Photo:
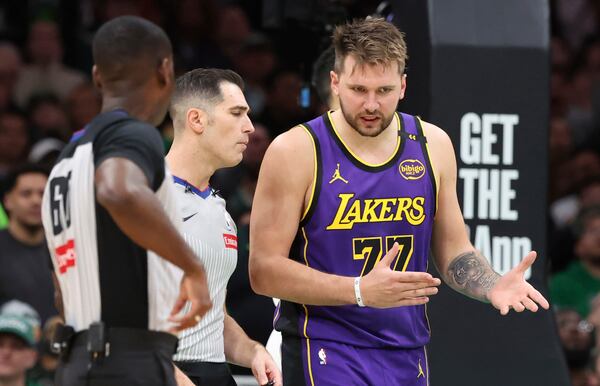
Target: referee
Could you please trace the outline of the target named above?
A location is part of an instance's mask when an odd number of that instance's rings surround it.
[[[281,373],[263,345],[250,339],[225,309],[226,288],[237,262],[237,232],[235,224],[226,210],[225,202],[209,185],[209,180],[217,169],[234,166],[240,163],[250,134],[255,130],[248,116],[249,108],[242,92],[243,82],[239,75],[230,70],[212,69],[196,69],[178,77],[170,109],[175,135],[174,141],[166,160],[173,172],[177,199],[183,206],[183,229],[186,240],[193,248],[206,270],[211,298],[215,305],[197,325],[183,332],[175,359],[178,366],[196,385],[209,386],[235,386],[226,361],[251,369],[260,386],[272,381],[277,386],[281,385]]]
[[[171,43],[162,29],[141,18],[126,16],[111,20],[99,29],[93,40],[93,80],[102,94],[102,112],[81,131],[75,134],[52,170],[43,198],[43,222],[57,281],[61,291],[66,325],[54,345],[61,349],[62,357],[55,383],[62,386],[89,385],[175,385],[174,369],[171,359],[178,339],[164,330],[177,331],[195,324],[211,307],[204,270],[173,224],[182,221],[175,202],[171,177],[165,168],[161,138],[154,126],[161,122],[167,110],[174,83]],[[191,309],[184,316],[179,313],[188,300]]]

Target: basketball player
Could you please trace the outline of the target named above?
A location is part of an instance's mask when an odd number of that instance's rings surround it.
[[[182,333],[175,358],[177,365],[195,384],[205,386],[236,385],[225,361],[250,368],[261,386],[272,381],[281,386],[281,373],[262,344],[250,339],[225,309],[226,287],[237,263],[237,234],[235,224],[225,208],[225,202],[209,185],[209,180],[216,170],[237,165],[241,161],[248,139],[254,128],[248,116],[249,108],[242,91],[243,82],[238,74],[230,70],[212,69],[195,69],[178,78],[170,109],[175,134],[173,144],[167,156],[167,161],[173,173],[177,200],[183,204],[183,231],[186,239],[207,271],[209,292],[215,306],[198,324]]]
[[[183,329],[196,324],[211,306],[204,270],[171,221],[180,222],[169,172],[165,168],[162,141],[155,127],[162,121],[167,110],[174,83],[171,42],[161,28],[141,18],[127,16],[113,19],[100,27],[93,40],[94,69],[92,78],[102,94],[102,112],[73,137],[60,156],[52,171],[43,196],[42,218],[56,276],[62,295],[65,322],[71,327],[62,328],[58,345],[61,349],[61,360],[55,383],[64,386],[103,385],[175,385],[173,357],[178,337],[162,331]],[[178,314],[188,299],[190,303],[188,314]]]
[[[339,101],[336,95],[333,95],[331,91],[330,72],[334,69],[335,53],[333,46],[330,45],[323,51],[315,61],[312,68],[311,83],[318,97],[320,104],[319,110],[325,112],[330,109],[334,110],[339,108]],[[266,344],[267,349],[281,370],[281,333],[275,329],[271,333]],[[280,300],[276,298],[272,298],[276,308],[278,307]]]
[[[451,142],[442,129],[412,116],[394,112],[406,89],[405,63],[406,47],[402,34],[391,24],[382,19],[368,19],[340,26],[334,31],[335,67],[331,74],[331,86],[340,103],[340,108],[292,129],[275,139],[265,156],[260,174],[251,216],[250,269],[251,283],[258,293],[283,299],[275,314],[275,326],[283,333],[282,362],[285,385],[428,385],[428,372],[425,348],[430,336],[425,310],[429,297],[436,294],[440,280],[426,273],[428,252],[431,245],[439,272],[451,287],[472,298],[490,303],[504,315],[512,308],[518,312],[550,306],[544,297],[523,279],[523,274],[535,261],[535,252],[529,253],[517,267],[502,277],[492,270],[485,257],[475,250],[467,236],[456,194],[456,163]]]

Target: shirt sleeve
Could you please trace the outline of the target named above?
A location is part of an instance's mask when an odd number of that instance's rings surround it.
[[[155,191],[160,187],[165,176],[164,149],[162,140],[157,129],[151,126],[138,121],[129,121],[124,124],[108,127],[99,134],[94,143],[95,168],[96,168],[106,159],[117,157],[125,158],[135,163],[143,172],[146,176],[152,189]]]

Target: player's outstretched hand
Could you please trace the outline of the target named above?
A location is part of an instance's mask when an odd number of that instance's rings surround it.
[[[429,296],[435,295],[438,291],[437,287],[441,284],[440,280],[425,272],[400,272],[394,271],[392,265],[398,255],[399,247],[396,242],[394,245],[387,253],[373,268],[370,272],[361,279],[360,287],[364,305],[377,308],[384,308],[425,304],[429,301]]]
[[[175,324],[174,330],[179,331],[196,325],[212,306],[209,294],[206,277],[204,270],[201,268],[190,273],[185,273],[182,279],[178,298],[171,312],[169,320]],[[190,304],[190,308],[188,312],[180,316],[176,316],[183,308],[188,301]]]
[[[528,268],[532,266],[536,258],[536,252],[531,250],[523,259],[521,263],[500,278],[487,294],[489,302],[504,315],[508,314],[510,307],[517,312],[521,312],[526,309],[535,312],[538,310],[538,305],[542,306],[545,310],[549,308],[549,303],[537,290],[524,279],[524,274]]]
[[[252,372],[259,385],[282,386],[282,376],[280,371],[271,356],[262,345],[257,345],[255,354],[252,360],[251,367]]]

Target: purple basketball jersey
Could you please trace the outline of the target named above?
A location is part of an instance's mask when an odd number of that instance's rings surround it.
[[[400,246],[400,253],[391,266],[398,271],[426,271],[429,247],[436,206],[436,187],[425,139],[418,119],[403,113],[394,117],[401,123],[396,150],[389,160],[379,165],[372,165],[358,159],[339,137],[328,113],[303,125],[314,141],[317,169],[312,200],[301,222],[297,239],[290,255],[294,259],[322,272],[351,277],[366,275],[396,241]],[[382,309],[353,306],[310,306],[283,301],[276,311],[275,327],[284,333],[305,338],[335,341],[366,348],[417,348],[428,343],[430,334],[425,305]]]

